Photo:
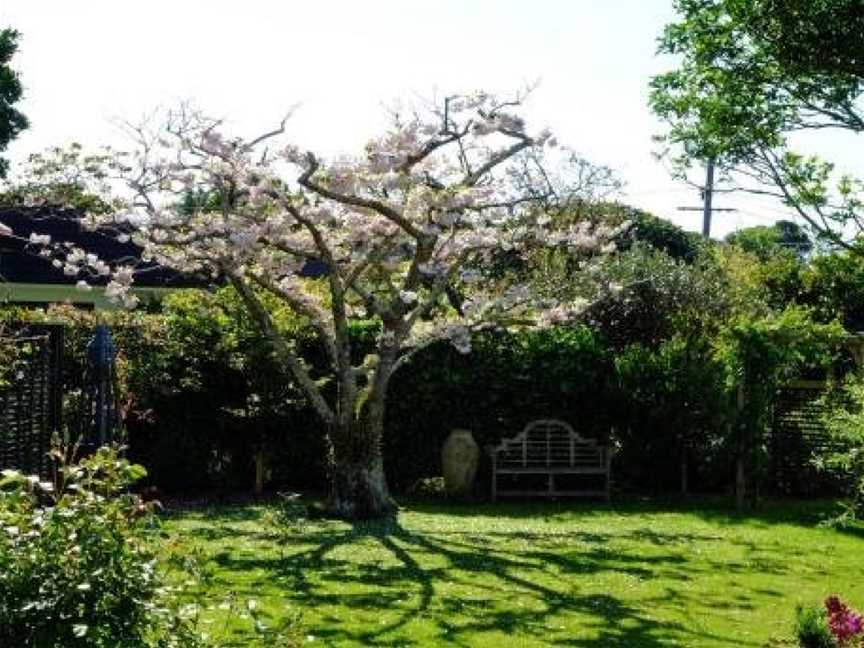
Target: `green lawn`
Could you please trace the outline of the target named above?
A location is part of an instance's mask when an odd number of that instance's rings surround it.
[[[534,503],[465,505],[415,504],[404,508],[397,523],[350,524],[315,520],[302,529],[279,538],[266,523],[269,507],[249,505],[175,514],[165,523],[176,553],[197,552],[205,566],[208,629],[225,645],[257,645],[251,620],[227,620],[218,606],[256,600],[263,622],[271,627],[300,612],[305,645],[348,646],[535,646],[632,647],[689,646],[722,647],[760,646],[789,639],[795,603],[819,603],[827,593],[837,592],[864,607],[864,533],[819,528],[816,523],[827,511],[817,504],[767,503],[761,513],[739,517],[715,502],[688,504],[611,504]]]

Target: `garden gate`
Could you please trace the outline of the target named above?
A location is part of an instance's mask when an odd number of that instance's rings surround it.
[[[63,327],[59,325],[28,325],[18,329],[11,339],[15,359],[6,384],[0,387],[0,468],[15,468],[30,473],[47,475],[50,465],[48,454],[50,448],[52,435],[60,429],[62,402],[62,371]]]

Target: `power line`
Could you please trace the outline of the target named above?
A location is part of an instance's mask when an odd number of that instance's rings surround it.
[[[706,168],[706,180],[705,185],[702,189],[703,207],[686,207],[680,206],[676,209],[680,211],[703,211],[703,221],[702,236],[707,239],[710,238],[711,223],[713,212],[731,212],[738,211],[734,208],[721,208],[713,207],[712,202],[714,187],[714,158],[708,160]]]

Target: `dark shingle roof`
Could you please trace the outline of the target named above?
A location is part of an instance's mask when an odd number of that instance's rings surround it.
[[[50,235],[53,242],[67,242],[97,256],[110,265],[126,262],[136,265],[135,286],[172,288],[191,287],[202,287],[208,283],[201,278],[188,276],[140,260],[141,248],[131,242],[121,243],[109,234],[83,229],[80,224],[80,213],[70,209],[33,208],[0,208],[0,222],[11,228],[17,237],[28,239],[31,234]],[[33,250],[25,251],[26,243],[8,238],[0,238],[0,279],[7,282],[49,284],[74,284],[78,278],[64,275],[62,268],[55,268],[49,259],[37,256]]]
[[[68,242],[88,252],[93,253],[110,265],[121,263],[131,263],[136,266],[135,285],[141,287],[187,288],[192,287],[203,288],[223,281],[184,274],[140,260],[141,248],[131,242],[121,243],[114,236],[81,228],[79,211],[72,209],[33,208],[18,208],[0,207],[0,222],[11,228],[16,236],[26,239],[33,233],[50,235],[53,242]],[[79,278],[66,276],[61,268],[55,268],[50,260],[39,256],[31,251],[25,251],[26,243],[0,236],[0,281],[19,283],[58,284],[74,284]],[[311,259],[304,266],[301,275],[309,277],[318,277],[326,274],[327,266],[319,260]]]

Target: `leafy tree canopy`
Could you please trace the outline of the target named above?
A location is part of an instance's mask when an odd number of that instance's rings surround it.
[[[678,173],[684,173],[693,162],[714,159],[722,171],[733,174],[739,185],[761,194],[774,196],[796,211],[825,240],[855,250],[855,239],[864,232],[862,181],[851,177],[838,177],[832,164],[819,158],[797,154],[789,148],[789,134],[802,130],[833,129],[857,134],[864,131],[864,107],[861,100],[864,89],[864,2],[857,0],[675,0],[680,19],[666,26],[659,40],[659,52],[678,57],[677,68],[652,79],[650,101],[653,110],[670,125],[662,140],[675,155]]]
[[[4,151],[12,140],[29,125],[27,118],[13,106],[22,98],[23,90],[19,76],[10,66],[10,61],[17,50],[19,33],[12,29],[7,28],[0,30],[0,151]],[[8,169],[8,161],[0,158],[0,177],[4,177]]]
[[[858,101],[864,89],[864,4],[861,0],[676,0],[675,5],[682,19],[667,26],[659,40],[659,52],[681,56],[679,68],[653,78],[651,86],[651,104],[655,111],[672,123],[669,142],[683,145],[686,157],[734,160],[749,159],[757,147],[782,145],[785,133],[800,128],[838,127],[858,131],[864,130],[864,114]]]
[[[726,241],[731,244],[736,245],[764,260],[774,257],[785,252],[792,252],[799,256],[806,256],[813,248],[813,242],[807,233],[801,226],[794,222],[781,220],[770,226],[755,226],[738,230],[726,236]]]

